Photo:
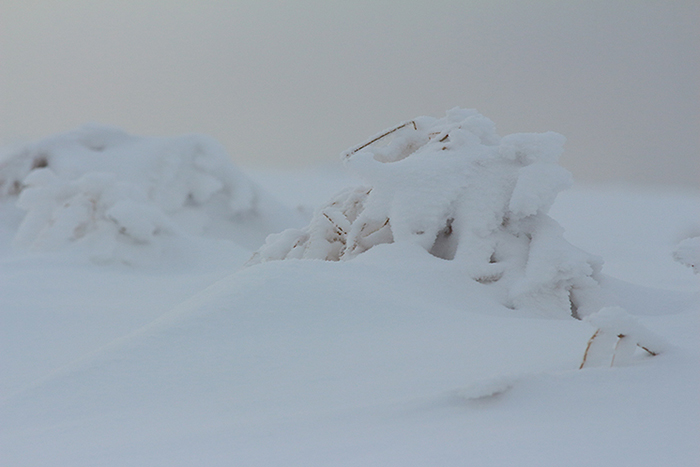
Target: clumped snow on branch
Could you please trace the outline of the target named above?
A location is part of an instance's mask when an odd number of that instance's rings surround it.
[[[50,251],[78,245],[95,261],[118,261],[132,264],[157,261],[184,238],[202,236],[230,239],[247,248],[256,249],[269,233],[300,224],[294,214],[270,199],[233,165],[223,147],[211,138],[198,135],[188,135],[172,138],[149,138],[129,135],[118,129],[96,125],[88,125],[78,129],[17,148],[0,158],[0,199],[17,198],[17,206],[27,211],[15,237],[15,245],[41,251]]]
[[[268,237],[266,243],[251,259],[250,263],[297,258],[319,259],[332,261],[349,260],[379,244],[409,242],[419,245],[436,257],[461,263],[470,279],[494,289],[503,304],[511,308],[533,310],[551,317],[585,316],[598,310],[600,260],[574,247],[563,238],[562,229],[547,213],[559,192],[572,184],[570,173],[557,164],[566,138],[553,132],[513,134],[505,137],[498,136],[493,122],[475,111],[455,108],[443,118],[420,117],[380,133],[342,155],[347,168],[361,178],[366,184],[339,193],[316,212],[310,224],[302,230],[291,229]]]

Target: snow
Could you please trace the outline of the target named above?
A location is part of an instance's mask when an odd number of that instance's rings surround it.
[[[93,124],[8,151],[0,158],[0,197],[18,196],[17,206],[25,210],[26,214],[15,236],[17,245],[41,251],[53,251],[85,244],[80,250],[95,262],[157,263],[179,248],[178,244],[202,236],[231,239],[245,248],[256,248],[268,234],[303,222],[303,217],[271,198],[235,167],[222,147],[213,139],[200,135],[187,135],[175,138],[149,138],[129,135],[118,129]]]
[[[674,252],[674,258],[680,263],[692,268],[695,273],[700,273],[700,236],[696,237],[688,238],[681,241]]]
[[[483,205],[522,213],[533,236],[531,261],[519,271],[524,290],[543,290],[561,278],[590,277],[598,285],[590,290],[608,306],[581,319],[538,311],[537,305],[505,306],[504,291],[518,295],[514,280],[503,288],[473,280],[474,264],[458,255],[449,261],[411,234],[405,242],[375,239],[367,249],[342,262],[292,258],[255,264],[248,261],[267,233],[255,219],[234,217],[231,205],[246,206],[230,188],[235,180],[248,186],[289,220],[266,244],[284,245],[312,231],[299,222],[299,206],[321,212],[331,198],[346,202],[361,195],[356,182],[330,168],[288,173],[213,169],[221,161],[193,169],[191,138],[159,139],[126,136],[112,129],[83,139],[113,156],[98,164],[93,153],[77,151],[78,164],[61,145],[75,147],[75,133],[36,143],[49,153],[46,167],[32,167],[29,149],[3,161],[0,177],[8,181],[0,206],[0,464],[45,466],[346,465],[691,466],[700,463],[700,373],[700,292],[697,275],[673,258],[678,246],[697,225],[700,193],[580,186],[553,197],[565,181],[556,163],[562,140],[553,134],[496,138],[486,120],[474,113],[451,113],[469,122],[471,148],[492,147],[515,165],[504,179],[499,203]],[[130,244],[112,230],[105,241],[127,244],[107,261],[95,261],[97,222],[75,239],[70,228],[85,212],[63,213],[58,197],[80,198],[100,191],[99,221],[127,228]],[[156,195],[167,179],[199,204],[167,203]],[[598,341],[601,358],[579,369],[591,338],[600,328],[612,338]],[[403,127],[393,140],[404,149],[423,147],[411,128]],[[381,158],[361,162],[385,168],[403,162],[383,145]],[[40,187],[55,191],[39,193],[30,210],[14,204]],[[593,254],[606,259],[594,279],[585,268]],[[36,210],[36,228],[42,235],[22,233],[29,214]],[[260,217],[285,223],[260,204]],[[188,230],[183,212],[201,221]],[[269,257],[279,260],[289,252],[281,247]],[[178,163],[161,158],[165,145]],[[408,233],[423,217],[405,221]],[[518,246],[504,241],[506,257]],[[635,344],[653,346],[654,357]],[[460,247],[478,236],[459,238]],[[438,120],[416,119],[417,126]],[[154,226],[171,231],[154,235]],[[221,183],[202,181],[202,174]]]

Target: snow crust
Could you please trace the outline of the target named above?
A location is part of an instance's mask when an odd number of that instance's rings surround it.
[[[342,156],[347,168],[363,180],[365,185],[341,191],[317,211],[306,229],[291,229],[269,237],[249,263],[254,264],[272,260],[297,259],[350,260],[381,243],[410,243],[418,245],[437,257],[462,263],[466,269],[465,277],[497,289],[503,305],[513,308],[536,310],[550,317],[584,316],[600,309],[598,277],[603,261],[570,245],[563,237],[563,230],[547,213],[559,192],[571,185],[571,174],[557,163],[566,139],[557,133],[497,135],[494,123],[474,110],[454,108],[444,118],[420,117],[375,135],[366,143],[346,151]]]
[[[272,199],[235,167],[221,145],[207,136],[189,135],[172,138],[154,138],[131,136],[118,129],[99,125],[88,125],[78,129],[17,148],[3,155],[0,164],[0,198],[17,198],[17,205],[26,212],[14,240],[19,247],[42,251],[60,250],[80,244],[76,251],[86,252],[92,260],[99,262],[117,261],[132,264],[153,264],[183,248],[184,239],[201,236],[230,239],[247,248],[256,248],[269,233],[302,223],[302,217]]]

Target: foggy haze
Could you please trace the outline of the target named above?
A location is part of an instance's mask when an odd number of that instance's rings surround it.
[[[440,116],[454,106],[474,108],[496,122],[499,133],[557,131],[568,138],[562,163],[580,180],[700,186],[700,3],[694,1],[534,2],[436,1],[329,2],[191,1],[34,1],[0,0],[0,140],[3,144],[36,139],[92,122],[109,124],[142,135],[209,134],[224,144],[236,163],[251,167],[291,167],[334,161],[340,152],[382,129],[420,115]]]

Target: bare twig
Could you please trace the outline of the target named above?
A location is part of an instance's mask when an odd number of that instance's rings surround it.
[[[415,121],[412,120],[401,124],[389,130],[367,142],[349,151],[345,155],[345,157],[349,157],[351,155],[372,144],[378,141],[400,129],[410,125],[414,126],[414,130],[418,130]]]
[[[618,334],[617,337],[618,337],[618,341],[616,343],[613,353],[611,361],[610,367],[613,367],[618,348],[622,339],[626,337],[624,334]]]
[[[586,362],[588,355],[588,353],[592,344],[595,339],[599,334],[601,330],[602,329],[597,329],[590,339],[589,340],[586,347],[581,365],[580,365],[579,369],[583,368]]]
[[[658,355],[658,353],[650,350],[646,347],[639,344],[636,345],[641,348],[647,352],[651,355],[654,356]]]
[[[336,234],[340,235],[341,237],[347,235],[347,234],[344,229],[343,229],[339,226],[324,212],[323,215],[335,228],[336,230]]]

